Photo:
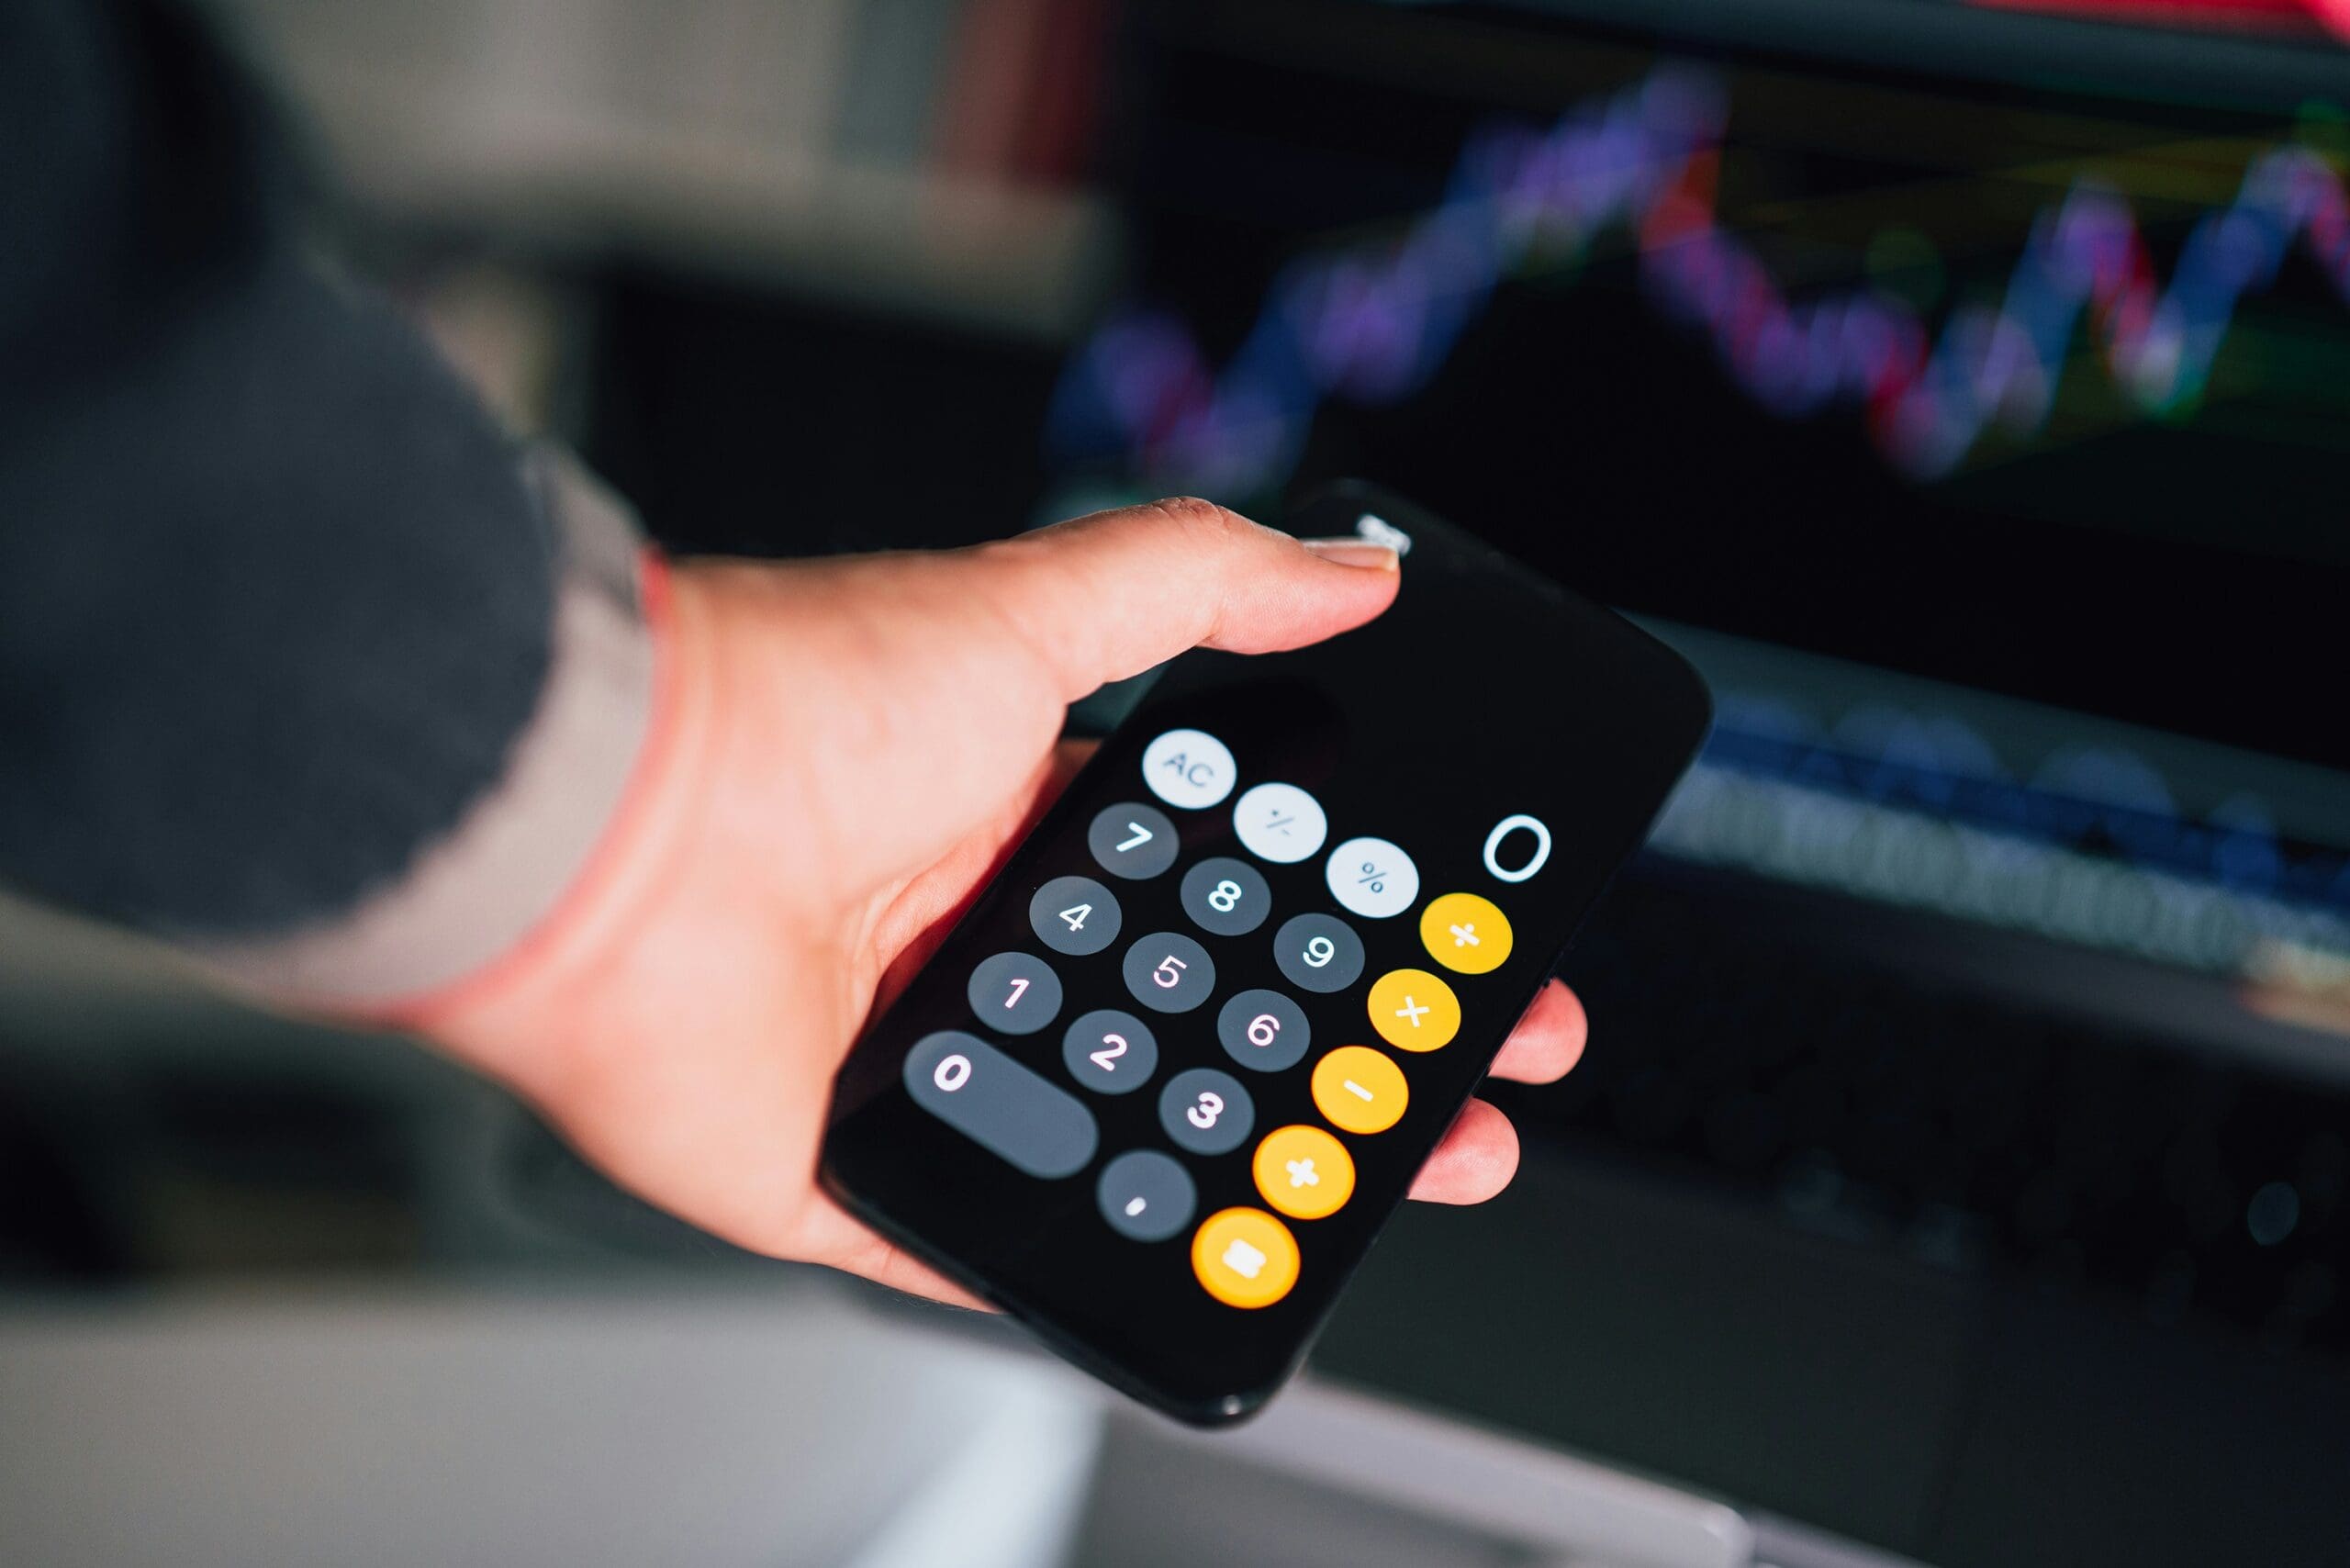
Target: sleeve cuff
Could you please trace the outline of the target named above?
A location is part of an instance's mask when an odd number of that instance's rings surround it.
[[[665,579],[661,561],[645,546],[626,506],[566,455],[543,448],[526,458],[530,482],[551,523],[559,564],[549,672],[532,718],[513,742],[505,773],[445,837],[422,850],[401,879],[324,922],[268,938],[196,947],[191,955],[218,975],[283,1002],[393,1020],[431,1011],[437,998],[476,982],[552,922],[622,811],[657,727]]]

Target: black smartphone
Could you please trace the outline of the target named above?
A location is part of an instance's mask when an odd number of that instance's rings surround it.
[[[1380,620],[1309,649],[1254,657],[1196,650],[1173,661],[844,1065],[823,1152],[822,1178],[834,1195],[878,1230],[1029,1325],[1058,1352],[1147,1404],[1196,1425],[1233,1421],[1259,1407],[1296,1368],[1340,1291],[1695,752],[1709,722],[1710,698],[1689,665],[1650,635],[1393,496],[1351,483],[1322,492],[1286,520],[1300,537],[1361,535],[1404,551],[1400,595]]]

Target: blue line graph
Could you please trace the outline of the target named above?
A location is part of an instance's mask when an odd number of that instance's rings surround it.
[[[2194,223],[2165,286],[2128,201],[2111,187],[2083,178],[2032,221],[1998,305],[1958,308],[1936,330],[1909,304],[1865,286],[1794,301],[1751,244],[1716,221],[1712,190],[1729,109],[1723,84],[1708,72],[1671,66],[1613,95],[1572,108],[1550,129],[1495,125],[1472,136],[1460,153],[1441,200],[1395,237],[1301,256],[1275,276],[1253,326],[1222,369],[1212,367],[1187,325],[1166,311],[1126,309],[1103,323],[1067,365],[1049,412],[1047,447],[1062,466],[1112,461],[1145,480],[1238,498],[1273,490],[1293,471],[1315,412],[1332,400],[1377,407],[1404,401],[1427,384],[1506,278],[1572,261],[1605,233],[1627,231],[1638,244],[1641,282],[1661,313],[1707,332],[1729,375],[1762,407],[1790,419],[1857,404],[1887,459],[1919,479],[1949,474],[1994,430],[2025,439],[2043,427],[2076,341],[2085,335],[2125,398],[2149,417],[2177,416],[2195,407],[2243,297],[2271,285],[2297,243],[2350,302],[2350,196],[2324,158],[2303,145],[2277,146],[2251,161],[2233,200]]]

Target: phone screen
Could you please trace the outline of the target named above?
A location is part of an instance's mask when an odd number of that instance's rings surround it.
[[[827,1186],[877,1228],[1027,1322],[1058,1352],[1181,1419],[1217,1422],[1255,1409],[1295,1368],[1331,1305],[1617,867],[1631,854],[1704,736],[1710,703],[1694,671],[1651,637],[1395,498],[1349,485],[1324,493],[1289,520],[1300,536],[1364,535],[1404,548],[1397,601],[1369,626],[1301,651],[1253,657],[1197,651],[1173,662],[852,1055],[841,1074],[823,1160]]]

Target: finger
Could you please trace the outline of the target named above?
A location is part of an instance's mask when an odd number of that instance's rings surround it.
[[[1498,1053],[1490,1070],[1493,1076],[1523,1083],[1540,1084],[1557,1081],[1577,1064],[1585,1048],[1588,1034],[1587,1017],[1577,995],[1562,981],[1553,979],[1541,990]]]
[[[958,1307],[991,1313],[995,1308],[890,1243],[840,1208],[830,1197],[820,1193],[811,1196],[800,1219],[789,1257],[838,1269],[889,1287]]]
[[[949,932],[1097,748],[1098,741],[1060,742],[1027,784],[996,814],[950,848],[943,859],[911,878],[892,895],[875,925],[870,952],[884,968],[874,991],[875,1010],[888,1006],[944,941]]]
[[[1485,1202],[1504,1191],[1514,1174],[1519,1159],[1519,1143],[1514,1126],[1503,1113],[1483,1100],[1471,1100],[1423,1166],[1408,1193],[1418,1201],[1465,1205]]]
[[[1131,677],[1195,645],[1248,653],[1276,651],[1311,644],[1370,621],[1391,603],[1400,581],[1395,552],[1352,540],[1308,545],[1203,500],[1175,498],[1091,515],[979,549],[963,556],[983,596],[1044,662],[1065,700],[1074,700],[1110,680]]]

